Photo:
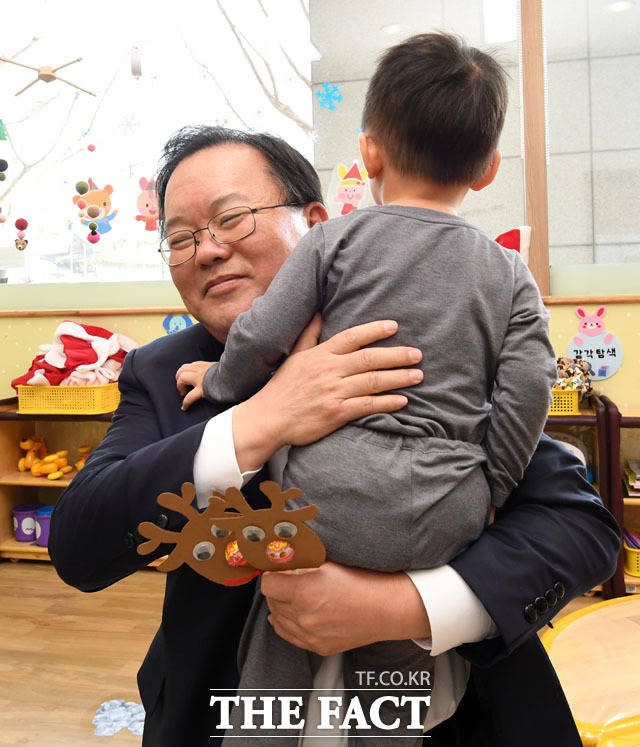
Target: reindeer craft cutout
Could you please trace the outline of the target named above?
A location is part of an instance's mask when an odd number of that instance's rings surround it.
[[[244,498],[240,490],[230,487],[223,493],[215,491],[210,498],[208,508],[201,514],[191,504],[195,496],[195,486],[191,483],[182,484],[182,497],[168,492],[160,494],[157,499],[158,504],[183,515],[189,520],[180,532],[166,530],[150,522],[143,522],[137,527],[140,534],[148,539],[136,549],[140,555],[150,554],[162,543],[175,544],[174,549],[157,570],[164,572],[174,570],[184,564],[211,581],[228,586],[245,584],[265,570],[287,570],[304,567],[317,567],[324,562],[326,555],[324,546],[315,533],[301,522],[315,518],[318,513],[317,506],[311,505],[298,509],[286,510],[285,504],[287,500],[299,497],[303,493],[296,487],[283,492],[275,482],[265,481],[260,484],[260,489],[270,500],[271,508],[253,509]]]

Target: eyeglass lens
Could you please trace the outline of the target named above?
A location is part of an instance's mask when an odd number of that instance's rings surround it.
[[[240,207],[232,208],[217,215],[209,221],[207,228],[214,239],[220,243],[230,243],[241,240],[255,230],[255,219],[250,207]],[[196,252],[195,234],[187,230],[174,232],[162,240],[160,247],[163,258],[170,266],[175,266],[191,258]]]

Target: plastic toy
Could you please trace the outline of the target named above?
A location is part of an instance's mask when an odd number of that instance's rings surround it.
[[[19,445],[21,449],[27,452],[18,462],[18,470],[22,472],[30,470],[32,466],[37,460],[42,459],[47,455],[47,449],[45,439],[40,436],[33,435],[23,441],[20,441]]]
[[[285,501],[299,497],[303,493],[297,487],[283,491],[273,480],[260,483],[260,489],[270,500],[272,508],[254,509],[246,502],[240,490],[230,486],[224,494],[215,490],[204,513],[199,513],[191,504],[195,496],[195,486],[191,483],[182,484],[182,497],[172,493],[162,493],[157,497],[158,504],[186,516],[188,521],[180,532],[166,530],[150,522],[143,522],[137,527],[140,534],[149,540],[137,546],[139,555],[146,555],[157,549],[161,543],[175,544],[174,550],[157,569],[164,572],[171,571],[185,564],[207,579],[228,586],[245,584],[264,570],[287,570],[320,566],[324,562],[326,555],[324,545],[314,532],[302,522],[314,519],[318,514],[317,506],[309,505],[299,509],[285,510]]]
[[[83,468],[87,458],[92,451],[92,447],[88,445],[79,446],[77,450],[80,456],[79,460],[75,463],[75,467],[78,471]]]

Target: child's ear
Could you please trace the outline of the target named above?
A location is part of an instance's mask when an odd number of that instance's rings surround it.
[[[369,179],[375,179],[382,169],[382,152],[376,140],[364,132],[359,134],[359,144],[364,166],[366,168]]]
[[[496,149],[493,159],[479,180],[470,185],[470,188],[474,191],[479,191],[491,184],[495,178],[499,169],[501,162],[501,150]]]

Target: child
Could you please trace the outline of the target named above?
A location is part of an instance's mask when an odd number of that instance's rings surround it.
[[[299,486],[304,494],[288,507],[317,503],[320,516],[309,524],[325,543],[329,560],[386,572],[440,566],[459,553],[483,531],[493,505],[501,507],[524,472],[545,424],[555,373],[555,356],[547,335],[547,317],[536,284],[517,253],[500,247],[456,214],[468,189],[481,190],[493,181],[501,161],[497,145],[508,102],[504,71],[489,56],[446,34],[417,35],[386,51],[367,89],[360,146],[376,205],[316,226],[300,242],[262,297],[232,325],[221,361],[207,370],[201,383],[207,399],[237,402],[255,393],[287,354],[316,311],[323,313],[322,340],[348,327],[376,319],[395,319],[400,327],[396,337],[379,345],[409,344],[422,347],[423,382],[404,391],[409,403],[402,411],[365,417],[312,444],[290,449],[283,484]],[[281,639],[267,622],[268,606],[258,590],[240,647],[241,688],[286,688],[301,696],[311,686],[315,664],[310,654]],[[344,653],[345,688],[358,688],[357,671],[401,670],[406,673],[431,669],[429,653],[410,641],[390,641]],[[362,732],[348,744],[381,744],[381,736],[405,736],[404,744],[420,744],[422,732],[409,729],[409,705],[383,712],[382,721],[402,721],[393,732]],[[384,692],[361,689],[357,694],[364,708]],[[237,745],[243,713],[232,711],[233,745]],[[278,729],[282,737],[296,733]]]

